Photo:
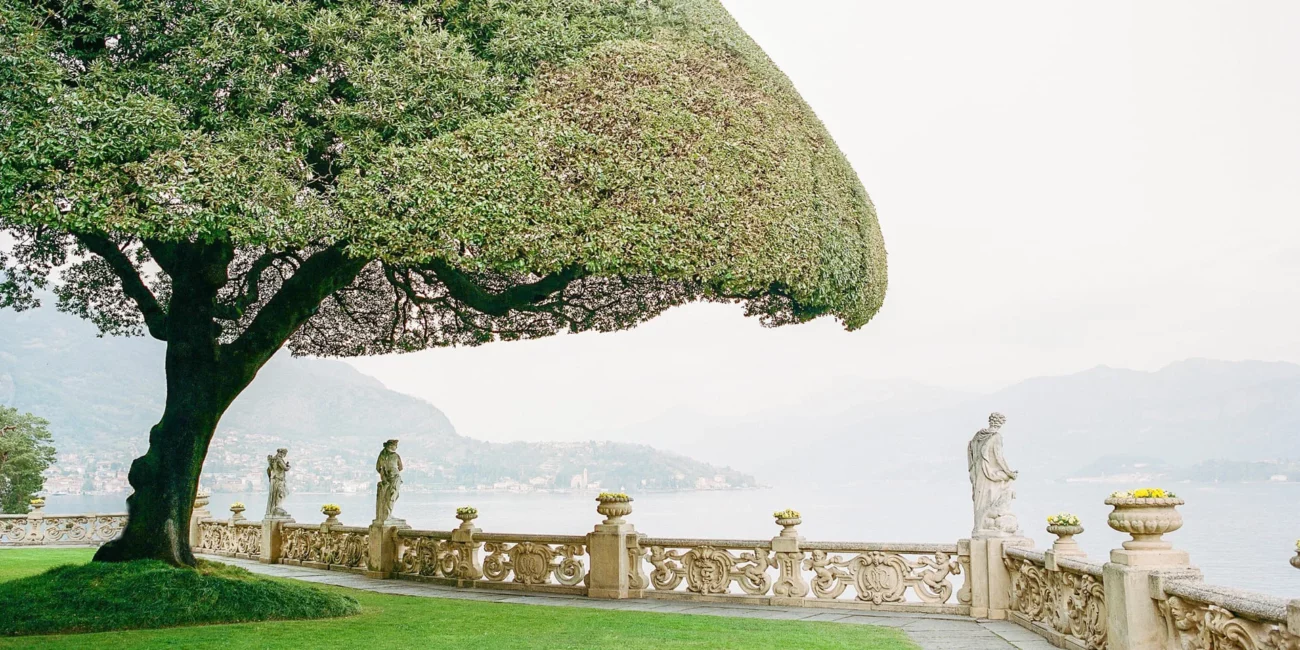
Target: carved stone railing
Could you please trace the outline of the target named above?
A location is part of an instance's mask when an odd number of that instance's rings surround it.
[[[1108,617],[1103,579],[1103,565],[1068,556],[1056,556],[1022,547],[1010,546],[1004,550],[1004,564],[1010,576],[1010,619],[1040,634],[1058,646],[1102,650],[1107,649]]]
[[[886,544],[827,542],[809,542],[791,537],[762,540],[686,539],[638,537],[629,539],[632,588],[645,590],[646,597],[704,600],[743,600],[763,604],[804,605],[822,607],[844,607],[877,610],[967,614],[970,606],[956,599],[959,589],[953,577],[963,573],[956,545],[930,544]]]
[[[278,555],[280,563],[326,569],[365,572],[369,564],[370,550],[370,529],[358,527],[318,525],[290,523],[283,525],[280,537],[280,551]]]
[[[1196,581],[1161,581],[1161,588],[1155,596],[1159,610],[1167,625],[1167,633],[1175,649],[1187,650],[1300,650],[1300,630],[1292,627],[1300,622],[1300,610],[1293,601],[1289,613],[1287,601],[1257,593],[1208,585]]]
[[[38,511],[27,515],[0,515],[0,545],[70,545],[101,544],[118,537],[125,526],[127,517],[126,513],[102,514],[44,515]]]
[[[193,550],[197,553],[205,553],[245,559],[258,559],[261,551],[262,537],[262,523],[237,520],[227,520],[205,519],[198,523],[198,544]]]
[[[457,531],[397,530],[395,562],[397,577],[467,587],[483,587],[559,593],[585,594],[588,569],[585,560],[587,538],[582,536],[506,534],[485,533],[468,527]]]

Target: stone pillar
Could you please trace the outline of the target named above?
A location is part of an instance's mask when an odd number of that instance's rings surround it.
[[[385,579],[393,578],[395,574],[397,545],[396,536],[398,530],[411,528],[407,525],[386,525],[379,523],[372,523],[368,532],[369,551],[366,577]]]
[[[482,544],[475,541],[474,537],[483,531],[474,525],[474,521],[477,517],[477,511],[472,509],[467,512],[458,511],[457,518],[461,520],[461,524],[452,531],[451,541],[456,557],[455,576],[459,587],[473,586],[473,582],[482,577],[482,567],[479,555]]]
[[[207,508],[210,498],[210,492],[201,488],[197,491],[193,507],[191,517],[189,524],[189,539],[191,548],[196,548],[200,546],[201,538],[199,525],[202,520],[212,518],[211,512]]]
[[[594,598],[625,599],[630,597],[631,570],[627,540],[629,535],[636,535],[635,527],[622,518],[631,513],[631,499],[625,495],[618,497],[602,495],[597,511],[607,517],[602,523],[595,525],[593,532],[587,534],[587,550],[590,560],[588,575],[588,596]]]
[[[28,529],[28,533],[26,537],[26,543],[31,544],[43,544],[45,539],[44,534],[44,518],[43,507],[45,503],[44,497],[31,500],[32,510],[27,515]]]
[[[294,519],[290,517],[266,517],[262,522],[262,537],[259,560],[261,563],[278,564],[282,555],[282,546],[283,528],[285,524],[294,523]]]
[[[801,569],[804,554],[800,547],[803,539],[797,532],[796,526],[802,522],[798,512],[791,511],[775,512],[776,521],[783,529],[776,537],[772,538],[771,549],[774,554],[778,576],[773,585],[771,604],[779,606],[802,606],[810,587],[803,577]]]
[[[1165,621],[1159,610],[1159,600],[1165,599],[1161,582],[1168,579],[1201,580],[1201,572],[1190,565],[1189,555],[1161,539],[1161,534],[1179,529],[1182,522],[1174,509],[1181,501],[1112,496],[1106,503],[1116,506],[1107,523],[1116,530],[1131,534],[1134,538],[1123,543],[1124,548],[1111,550],[1110,561],[1103,566],[1103,580],[1108,616],[1108,650],[1166,650],[1170,642]]]
[[[1004,549],[1011,546],[1031,548],[1034,541],[1023,537],[1003,536],[999,537],[978,537],[969,541],[971,562],[970,573],[967,577],[971,590],[971,617],[996,620],[1006,620],[1010,608],[1011,590],[1011,576],[1003,561]]]

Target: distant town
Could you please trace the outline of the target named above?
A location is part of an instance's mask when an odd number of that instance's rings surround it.
[[[633,487],[621,482],[614,484],[601,480],[601,468],[576,465],[560,456],[538,464],[536,476],[490,476],[481,466],[455,466],[431,460],[421,453],[405,453],[404,489],[414,494],[447,491],[554,492],[621,490]],[[109,495],[130,493],[128,474],[131,462],[144,451],[131,447],[90,451],[79,449],[59,452],[57,462],[46,471],[45,491],[50,495]],[[266,454],[273,452],[282,441],[269,435],[229,433],[213,439],[200,483],[214,493],[241,493],[262,489],[266,483]],[[291,451],[288,487],[295,492],[332,493],[364,493],[373,490],[375,475],[371,461],[357,452],[327,454],[324,444]],[[677,471],[667,485],[642,479],[636,487],[641,490],[720,490],[754,487],[752,480],[735,481],[732,475],[689,476]],[[552,443],[554,447],[581,450],[588,443]]]

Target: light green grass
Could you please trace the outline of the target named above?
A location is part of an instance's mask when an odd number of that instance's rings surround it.
[[[570,648],[705,649],[806,649],[909,650],[916,648],[899,630],[857,625],[762,620],[503,604],[387,595],[325,586],[325,591],[349,595],[361,603],[363,613],[350,617],[302,621],[283,621],[70,635],[0,639],[0,648],[183,648],[232,650],[238,648],[385,648],[566,649]],[[86,549],[0,549],[0,582],[33,575],[62,563],[88,561],[92,552]]]

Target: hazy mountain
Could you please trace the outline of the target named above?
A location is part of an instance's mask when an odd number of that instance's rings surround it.
[[[266,455],[279,445],[287,445],[303,470],[292,475],[296,481],[317,480],[308,486],[327,490],[349,481],[366,481],[373,473],[372,461],[383,439],[400,437],[410,483],[446,487],[490,484],[507,479],[523,482],[542,477],[555,486],[568,488],[571,477],[588,469],[589,479],[610,487],[684,488],[721,475],[730,486],[753,485],[754,477],[641,445],[603,442],[491,444],[458,435],[448,418],[432,404],[391,390],[343,362],[319,359],[294,359],[284,354],[272,359],[222,419],[205,468],[205,481],[258,479]],[[161,414],[164,396],[163,345],[149,338],[96,338],[94,326],[48,307],[20,314],[0,310],[0,402],[48,418],[59,451],[93,455],[97,463],[111,460],[109,471],[120,472],[128,460],[145,449],[148,430]]]
[[[1300,458],[1300,366],[1286,363],[1234,362],[1195,359],[1178,362],[1154,372],[1099,367],[1071,375],[1029,379],[999,391],[927,411],[893,415],[858,413],[827,425],[815,446],[870,460],[871,466],[884,471],[964,473],[966,443],[992,410],[1007,414],[1009,421],[1004,430],[1008,457],[1012,465],[1040,475],[1101,471],[1098,460],[1108,456],[1117,470],[1134,461],[1185,466],[1212,460],[1252,461]]]

